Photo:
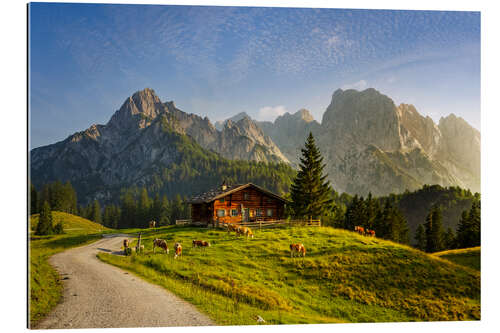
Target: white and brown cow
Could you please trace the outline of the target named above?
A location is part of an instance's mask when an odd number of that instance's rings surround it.
[[[295,244],[290,244],[290,251],[291,257],[294,257],[296,253],[299,256],[305,257],[306,253],[306,249],[303,244],[299,243]]]
[[[153,241],[153,251],[155,254],[155,248],[158,247],[162,248],[167,254],[169,253],[169,249],[165,240],[161,239],[159,239],[155,238]]]
[[[182,247],[180,243],[175,243],[174,248],[175,256],[174,254],[174,259],[177,258],[177,257],[182,255]]]

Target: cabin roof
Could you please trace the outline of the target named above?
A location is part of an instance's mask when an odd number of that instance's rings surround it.
[[[202,203],[209,203],[213,201],[224,197],[230,194],[244,189],[250,187],[254,188],[261,192],[285,203],[289,201],[280,196],[252,183],[246,183],[248,184],[227,185],[227,188],[223,191],[221,185],[204,193],[192,197],[186,202],[191,204]]]

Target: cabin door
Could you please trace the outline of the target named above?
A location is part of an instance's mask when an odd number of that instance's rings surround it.
[[[244,208],[243,213],[243,222],[248,222],[249,220],[249,208]]]

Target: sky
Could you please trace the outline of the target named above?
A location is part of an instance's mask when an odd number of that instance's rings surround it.
[[[154,89],[162,101],[174,101],[176,106],[183,111],[209,117],[213,122],[228,118],[242,111],[259,120],[273,120],[281,114],[307,108],[319,122],[335,90],[351,88],[361,90],[371,87],[392,98],[396,104],[404,103],[413,104],[422,115],[431,117],[436,121],[452,113],[463,118],[476,128],[480,130],[480,13],[453,11],[413,11],[237,7],[31,3],[29,9],[29,76],[30,146],[34,148],[59,141],[94,124],[105,124],[128,96],[147,87]]]

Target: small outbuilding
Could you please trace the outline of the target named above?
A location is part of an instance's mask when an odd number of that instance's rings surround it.
[[[214,223],[231,223],[252,222],[284,219],[284,206],[288,201],[278,195],[251,183],[229,186],[224,183],[216,188],[199,195],[194,196],[187,201],[191,206],[191,221],[205,224]]]

